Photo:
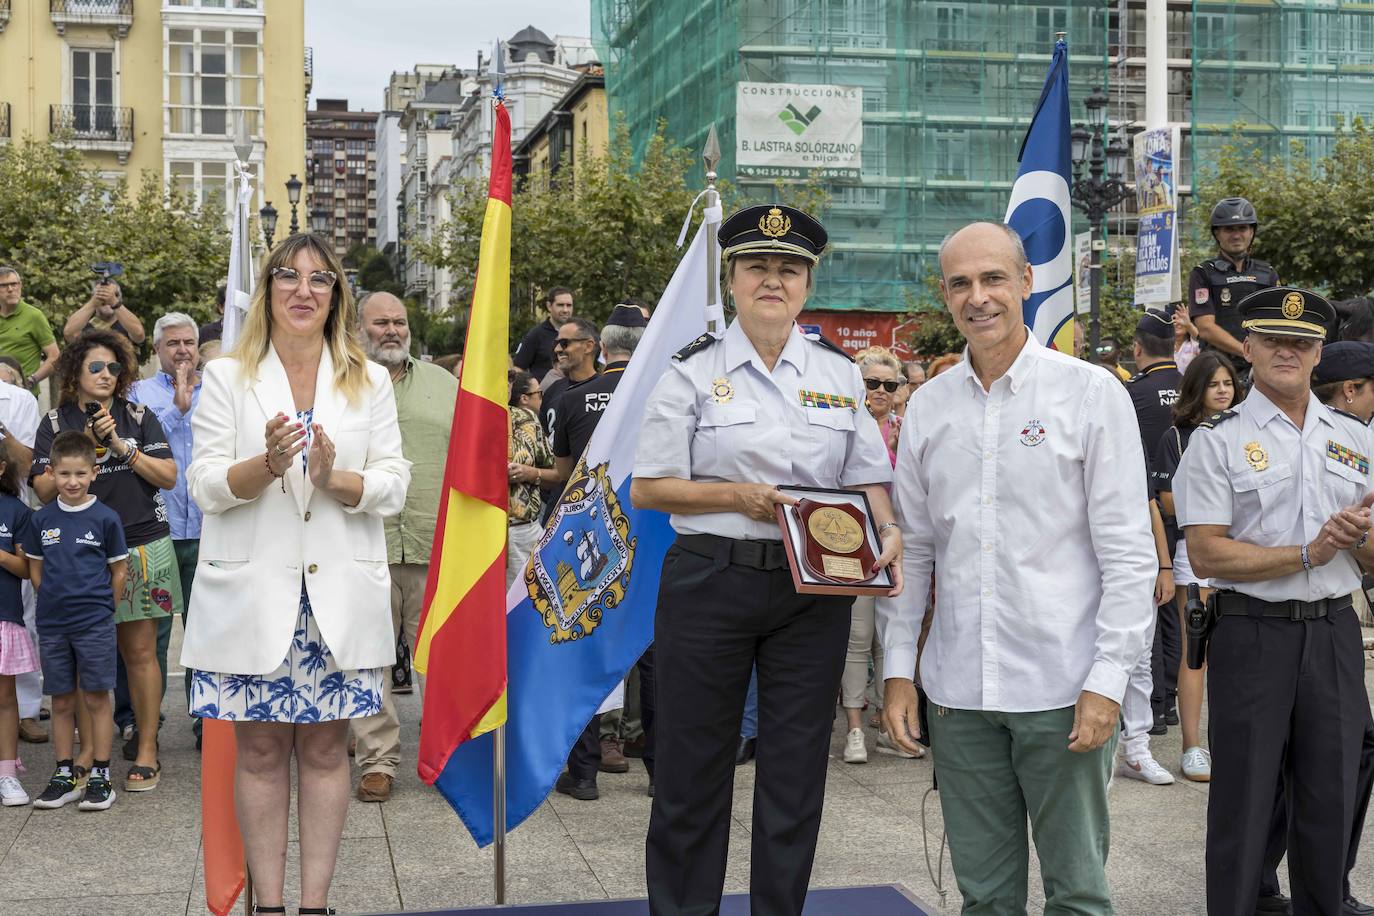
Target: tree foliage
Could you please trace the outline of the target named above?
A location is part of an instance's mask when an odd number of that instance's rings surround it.
[[[575,168],[562,170],[551,178],[539,172],[519,184],[513,195],[511,256],[512,340],[517,340],[530,325],[543,318],[542,293],[555,285],[573,288],[578,313],[600,323],[617,302],[634,295],[656,303],[684,252],[675,247],[682,222],[699,190],[687,183],[698,155],[666,140],[662,123],[641,158],[634,157],[627,127],[618,120],[605,156],[592,156],[584,145],[578,152]],[[437,319],[454,332],[467,324],[459,319],[468,306],[476,274],[487,189],[485,180],[464,180],[450,188],[451,219],[437,227],[431,239],[413,241],[415,255],[432,266],[450,270],[455,305]],[[752,203],[779,200],[820,216],[828,197],[816,182],[751,188],[751,201],[726,181],[717,183],[727,211]]]
[[[89,266],[96,261],[120,261],[126,270],[119,280],[126,303],[148,326],[165,311],[184,311],[201,321],[212,318],[215,289],[227,274],[229,239],[222,212],[211,208],[194,209],[186,199],[168,192],[158,174],[144,173],[138,194],[132,193],[124,179],[110,186],[77,150],[26,138],[0,149],[0,262],[15,267],[23,276],[25,300],[45,311],[55,328],[89,297],[94,277]]]
[[[1352,125],[1337,128],[1329,155],[1313,158],[1301,141],[1292,141],[1289,157],[1272,157],[1237,131],[1216,160],[1216,165],[1199,179],[1191,230],[1197,247],[1212,248],[1207,221],[1212,206],[1223,197],[1244,196],[1255,205],[1261,224],[1254,246],[1255,256],[1271,263],[1286,283],[1326,291],[1338,298],[1367,294],[1374,285],[1374,131],[1357,118]]]

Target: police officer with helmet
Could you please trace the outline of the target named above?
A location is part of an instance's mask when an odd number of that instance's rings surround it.
[[[664,559],[655,623],[657,694],[655,795],[646,844],[646,873],[650,912],[656,916],[718,913],[728,854],[736,747],[751,669],[757,666],[759,729],[753,809],[751,911],[759,916],[797,916],[802,910],[819,831],[834,707],[845,659],[853,596],[796,593],[776,517],[776,505],[798,502],[778,484],[865,490],[883,548],[876,563],[900,572],[901,537],[886,488],[893,474],[882,436],[866,408],[862,376],[847,354],[821,337],[804,335],[795,321],[814,285],[814,270],[828,240],[823,226],[802,211],[778,205],[745,208],[722,222],[718,235],[728,266],[727,282],[738,316],[720,339],[704,335],[677,354],[648,399],[636,454],[631,499],[636,506],[668,512],[677,537]]]
[[[1245,359],[1252,364],[1253,388],[1244,402],[1198,426],[1174,478],[1175,504],[1194,570],[1217,586],[1211,615],[1208,694],[1213,762],[1206,847],[1207,913],[1211,916],[1248,916],[1255,911],[1275,785],[1282,777],[1288,798],[1288,850],[1293,914],[1335,916],[1344,910],[1343,879],[1355,812],[1362,741],[1369,716],[1360,628],[1349,596],[1360,585],[1362,569],[1374,568],[1374,545],[1368,537],[1373,490],[1374,432],[1359,420],[1327,408],[1312,393],[1310,380],[1335,311],[1324,298],[1307,290],[1281,287],[1259,290],[1238,303]]]
[[[1219,247],[1219,254],[1195,267],[1190,274],[1188,291],[1191,317],[1203,342],[1209,347],[1226,353],[1243,379],[1249,368],[1244,356],[1241,342],[1245,334],[1239,309],[1239,302],[1254,291],[1280,285],[1278,273],[1267,263],[1250,257],[1249,253],[1258,230],[1257,214],[1252,204],[1243,197],[1224,198],[1213,207],[1210,219],[1211,232]]]

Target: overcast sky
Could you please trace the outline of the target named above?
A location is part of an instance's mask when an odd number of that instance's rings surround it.
[[[347,98],[354,109],[377,110],[382,104],[383,91],[391,72],[412,69],[417,62],[474,67],[478,50],[489,51],[497,39],[506,40],[531,23],[552,37],[559,35],[590,36],[590,0],[444,0],[387,0],[305,0],[306,44],[314,51],[314,85],[310,107],[315,98]]]

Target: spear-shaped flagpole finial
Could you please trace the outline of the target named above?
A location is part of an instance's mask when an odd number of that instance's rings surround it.
[[[713,188],[717,177],[716,167],[721,158],[721,153],[715,126],[711,124],[702,156],[704,161],[708,188]]]

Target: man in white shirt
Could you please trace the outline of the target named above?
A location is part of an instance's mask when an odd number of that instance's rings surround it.
[[[1109,829],[1107,793],[1127,676],[1147,646],[1157,565],[1146,504],[1144,463],[1130,397],[1108,371],[1043,347],[1026,329],[1022,311],[1032,292],[1032,272],[1017,234],[1003,225],[979,221],[947,238],[940,253],[943,295],[955,323],[968,342],[965,361],[923,385],[909,401],[895,474],[894,497],[906,547],[905,581],[919,584],[935,573],[934,620],[918,674],[931,702],[929,724],[953,865],[967,914],[1026,914],[1028,856],[1026,821],[1032,822],[1046,893],[1046,912],[1112,913],[1105,871]],[[900,599],[878,601],[878,620],[889,672],[914,671],[925,595],[912,587]],[[886,678],[884,724],[911,751],[919,731],[915,686],[909,678]]]

